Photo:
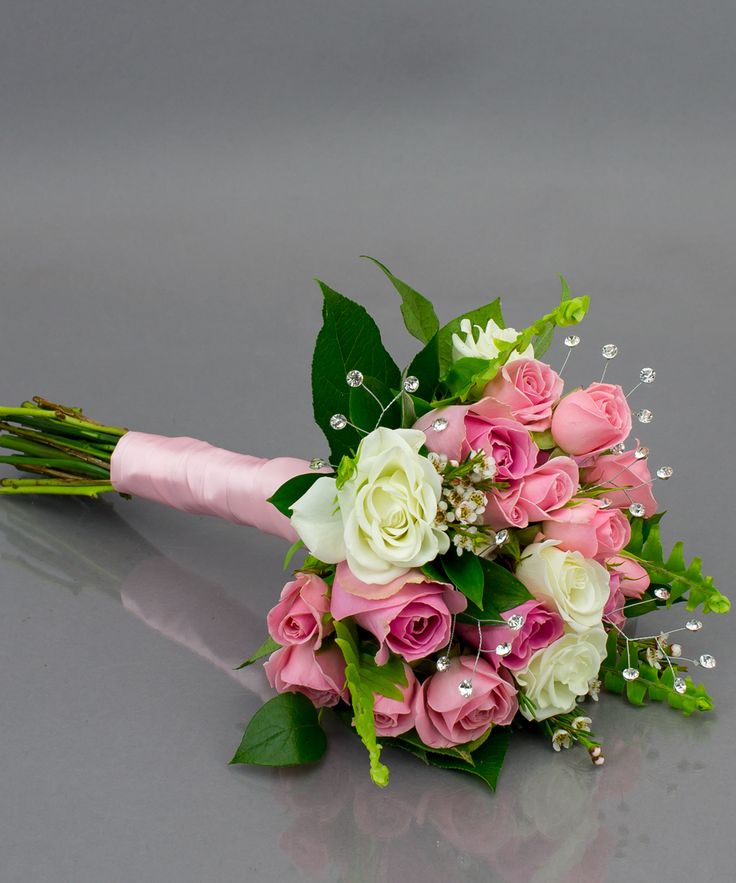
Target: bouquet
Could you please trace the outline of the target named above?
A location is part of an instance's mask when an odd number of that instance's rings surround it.
[[[563,278],[560,304],[521,332],[506,326],[498,299],[441,325],[430,302],[375,260],[400,297],[403,322],[422,347],[403,371],[384,348],[378,327],[364,308],[320,282],[324,314],[312,361],[313,414],[328,443],[329,457],[264,459],[228,452],[192,438],[166,438],[95,422],[80,410],[37,398],[0,410],[0,447],[11,451],[0,460],[27,475],[0,480],[0,494],[136,495],[192,513],[213,515],[291,540],[284,566],[294,571],[267,617],[268,638],[240,667],[260,662],[276,694],[255,713],[231,762],[286,767],[319,761],[327,749],[323,718],[331,708],[366,745],[372,782],[388,785],[383,749],[397,747],[431,765],[470,773],[495,788],[510,738],[520,727],[540,730],[556,751],[582,745],[597,767],[605,763],[601,742],[593,732],[586,703],[605,691],[622,695],[634,705],[660,700],[686,715],[712,710],[713,700],[688,674],[688,666],[713,669],[717,660],[707,651],[686,658],[676,635],[703,628],[694,611],[726,613],[731,603],[702,572],[700,558],[687,563],[680,542],[665,556],[653,484],[673,477],[671,466],[649,468],[650,450],[638,439],[629,442],[634,420],[645,427],[654,417],[646,406],[632,412],[628,399],[656,380],[654,368],[643,367],[631,391],[606,381],[607,368],[619,351],[613,343],[603,346],[601,379],[566,391],[563,373],[580,337],[565,331],[566,358],[558,371],[542,360],[557,328],[570,329],[586,316],[590,299],[573,295]],[[632,637],[627,620],[684,603],[683,626]]]

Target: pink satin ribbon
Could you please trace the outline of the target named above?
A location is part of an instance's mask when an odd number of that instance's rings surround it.
[[[172,438],[130,431],[117,444],[111,459],[111,483],[117,491],[141,497],[193,514],[211,515],[239,524],[249,525],[292,542],[298,538],[289,520],[267,501],[282,484],[294,476],[309,472],[309,462],[291,458],[263,459],[227,451],[189,437]]]

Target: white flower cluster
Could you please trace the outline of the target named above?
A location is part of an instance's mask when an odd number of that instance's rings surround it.
[[[442,479],[442,494],[437,506],[435,526],[444,532],[453,527],[453,542],[459,555],[464,551],[473,551],[479,540],[483,539],[483,531],[480,535],[476,524],[486,510],[487,498],[483,483],[492,481],[496,473],[496,465],[494,460],[482,451],[471,451],[462,464],[455,460],[448,460],[446,455],[432,452],[428,454],[428,459]]]

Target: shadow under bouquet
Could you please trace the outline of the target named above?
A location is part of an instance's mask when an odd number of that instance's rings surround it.
[[[167,438],[97,423],[81,411],[37,398],[16,408],[0,408],[0,447],[12,452],[0,459],[28,476],[0,480],[0,494],[136,495],[196,514],[210,514],[291,540],[284,567],[300,562],[267,618],[268,639],[242,665],[263,662],[275,694],[252,717],[232,763],[280,766],[317,762],[327,749],[322,717],[330,708],[356,732],[368,750],[371,779],[380,787],[389,781],[381,750],[394,745],[430,765],[471,773],[495,789],[511,733],[518,727],[536,727],[557,751],[581,744],[598,767],[605,759],[583,703],[605,691],[622,694],[634,705],[660,700],[687,715],[714,707],[708,692],[687,675],[687,665],[715,668],[715,657],[705,652],[688,659],[672,633],[699,632],[702,621],[689,617],[680,628],[632,637],[624,631],[627,620],[679,603],[688,611],[727,613],[730,602],[702,572],[699,558],[686,562],[680,542],[665,556],[652,484],[672,477],[669,465],[650,472],[648,448],[628,441],[634,419],[646,426],[653,416],[645,407],[632,414],[624,389],[605,380],[607,365],[619,352],[613,343],[602,347],[603,376],[586,387],[565,391],[562,373],[580,337],[567,333],[567,357],[559,372],[541,360],[557,328],[576,326],[587,314],[588,297],[573,297],[563,279],[560,304],[524,331],[506,327],[499,299],[441,325],[430,302],[376,262],[398,293],[406,328],[423,346],[402,372],[382,344],[379,330],[364,308],[319,282],[325,302],[312,364],[313,413],[329,444],[329,458],[268,460],[226,451],[192,438]],[[654,382],[655,370],[644,367],[634,388]]]

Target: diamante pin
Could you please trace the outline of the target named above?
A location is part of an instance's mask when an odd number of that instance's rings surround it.
[[[432,422],[431,427],[434,431],[439,432],[443,431],[447,428],[448,424],[448,420],[443,417],[438,417]]]
[[[523,626],[525,622],[525,617],[520,614],[513,614],[508,618],[507,623],[508,627],[513,631],[519,631]]]
[[[648,409],[644,408],[637,411],[635,416],[640,423],[644,424],[648,424],[652,422],[653,418],[653,412]]]
[[[467,698],[471,697],[473,692],[473,687],[471,679],[463,679],[458,686],[458,691],[463,698]]]
[[[674,690],[679,694],[684,694],[687,688],[686,681],[680,677],[676,677],[673,683]]]
[[[324,458],[316,457],[311,459],[309,464],[309,468],[313,470],[318,470],[324,468],[327,464]]]
[[[364,378],[363,374],[359,370],[355,369],[357,370],[352,370],[347,374],[346,379],[348,386],[355,388],[359,387],[363,384]]]
[[[623,678],[628,681],[633,681],[638,678],[640,673],[637,669],[630,667],[623,669],[622,674]]]
[[[635,517],[643,517],[645,513],[645,508],[643,504],[636,502],[629,505],[629,512]]]
[[[637,460],[646,459],[649,455],[649,448],[645,446],[639,446],[636,450],[634,455]]]
[[[645,367],[641,369],[639,376],[641,382],[647,384],[653,383],[656,378],[656,372],[653,368],[649,367]]]
[[[702,629],[703,625],[701,621],[696,619],[691,619],[686,622],[685,627],[688,630],[693,632],[698,631]]]
[[[663,480],[667,480],[672,477],[674,471],[671,466],[661,466],[656,470],[656,474],[659,479]]]
[[[576,347],[580,344],[581,338],[577,335],[573,334],[568,336],[564,339],[564,343],[566,347],[572,348]]]
[[[699,664],[703,667],[708,669],[712,669],[716,667],[716,661],[715,657],[710,654],[706,653],[701,655],[698,659]]]
[[[448,670],[450,666],[450,659],[447,655],[443,655],[437,658],[436,664],[436,668],[438,672],[444,672]]]
[[[659,587],[654,589],[653,593],[655,597],[661,600],[666,600],[670,598],[670,593],[668,589],[661,587]]]
[[[496,654],[502,657],[508,656],[512,649],[512,646],[510,642],[502,642],[496,646],[495,651]]]
[[[410,393],[415,393],[419,389],[420,383],[419,379],[415,376],[411,375],[405,378],[402,385],[405,392]]]
[[[612,501],[610,498],[602,497],[599,500],[599,504],[601,509],[609,509],[612,505]]]
[[[608,360],[614,359],[618,354],[618,349],[617,345],[613,344],[607,344],[602,347],[601,353],[603,357]]]
[[[332,429],[338,431],[342,430],[346,427],[348,422],[346,417],[342,414],[337,413],[333,415],[330,419],[330,425]]]
[[[611,453],[618,455],[624,453],[626,449],[625,443],[621,442],[611,447]]]
[[[509,538],[509,531],[505,528],[496,532],[495,537],[495,544],[499,546],[507,542]]]

